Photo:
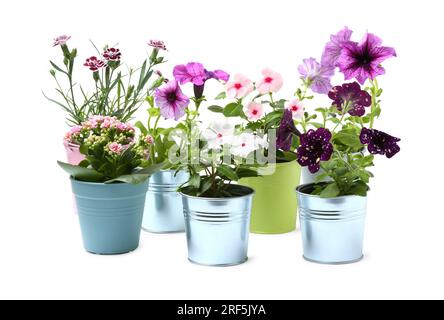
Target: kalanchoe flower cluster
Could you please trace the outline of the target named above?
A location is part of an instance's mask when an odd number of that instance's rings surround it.
[[[164,42],[160,40],[150,40],[148,43],[148,45],[156,49],[165,50],[167,50],[166,46]]]
[[[102,68],[106,66],[105,62],[101,60],[94,56],[93,56],[85,60],[84,66],[88,67],[91,71],[95,72]]]
[[[360,140],[362,144],[367,145],[368,150],[371,154],[375,154],[386,155],[387,158],[391,158],[401,150],[397,143],[402,140],[392,136],[384,132],[373,129],[363,128],[360,135]]]
[[[365,113],[365,107],[369,107],[372,103],[372,99],[369,93],[361,89],[360,85],[356,82],[351,83],[346,83],[341,86],[334,86],[328,94],[329,98],[333,100],[333,104],[340,112],[346,106],[349,114],[353,116],[357,116],[362,117]]]
[[[330,159],[333,152],[333,146],[330,142],[332,135],[328,129],[320,128],[316,130],[310,129],[307,133],[300,135],[300,145],[297,151],[298,159],[298,163],[302,166],[307,166],[310,172],[314,174],[319,171],[321,161],[327,161]]]
[[[118,121],[116,117],[102,116],[92,116],[80,126],[72,127],[70,131],[65,136],[65,142],[72,143],[79,145],[85,144],[89,147],[93,147],[98,144],[109,146],[105,149],[112,154],[117,154],[127,149],[130,145],[134,143],[135,131],[134,127],[130,124]]]
[[[291,149],[293,140],[295,137],[300,135],[300,132],[296,129],[295,124],[293,120],[293,114],[291,110],[285,110],[284,115],[281,121],[277,134],[277,140],[276,145],[277,149],[284,151],[290,151]]]
[[[103,54],[103,57],[108,61],[120,61],[121,57],[121,53],[119,49],[115,48],[107,48]]]
[[[302,78],[314,92],[321,94],[327,94],[332,87],[331,83],[331,79],[334,74],[334,69],[330,66],[323,66],[313,58],[303,59],[303,64],[299,65],[298,70]]]
[[[60,45],[65,45],[67,41],[71,38],[71,36],[63,35],[59,36],[54,39],[54,41],[53,47]]]
[[[156,89],[155,94],[155,100],[156,104],[160,107],[160,111],[162,116],[167,119],[171,119],[178,120],[185,115],[185,108],[189,105],[190,99],[185,95],[183,93],[177,81],[171,80],[160,88]]]

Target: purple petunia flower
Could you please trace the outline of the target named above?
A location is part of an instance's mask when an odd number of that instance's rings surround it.
[[[327,161],[330,159],[333,152],[333,146],[330,142],[332,135],[328,129],[320,128],[315,131],[311,128],[307,133],[300,135],[300,146],[297,150],[298,159],[298,163],[302,166],[308,166],[309,171],[314,174],[320,170],[320,161]]]
[[[166,83],[163,87],[156,89],[155,94],[155,100],[156,104],[160,107],[161,115],[167,119],[175,119],[176,121],[181,118],[185,114],[185,110],[188,105],[190,101],[188,97],[183,94],[177,81],[173,80]]]
[[[65,45],[67,41],[71,38],[71,36],[63,35],[59,36],[54,39],[54,41],[53,47],[60,45]]]
[[[205,70],[207,76],[207,80],[210,79],[214,79],[219,81],[228,82],[230,77],[230,75],[226,72],[222,70],[218,70],[210,71]]]
[[[330,41],[326,45],[323,52],[321,60],[321,65],[333,67],[337,67],[338,60],[341,55],[344,43],[349,42],[353,31],[352,31],[346,27],[335,35],[330,35]]]
[[[298,70],[302,77],[304,81],[308,82],[309,86],[314,92],[322,94],[327,94],[332,87],[331,82],[331,78],[334,74],[334,68],[329,66],[323,66],[319,63],[313,58],[303,59],[303,64],[299,65]]]
[[[106,49],[103,55],[104,58],[108,61],[120,61],[121,55],[121,53],[119,49],[115,48],[110,48]]]
[[[291,149],[292,143],[294,136],[300,136],[300,133],[295,126],[293,118],[292,110],[285,110],[282,120],[278,129],[276,145],[277,149],[284,151],[290,151]]]
[[[364,128],[361,130],[360,139],[361,143],[367,145],[368,150],[371,154],[375,154],[386,155],[387,158],[390,158],[400,151],[400,147],[396,144],[402,139],[397,138],[378,130],[372,129]]]
[[[159,50],[159,49],[167,51],[165,50],[167,50],[166,46],[164,42],[160,40],[150,40],[148,43],[148,45],[154,48]]]
[[[360,85],[356,82],[351,83],[346,83],[341,86],[336,86],[332,88],[328,95],[329,98],[333,100],[333,104],[341,112],[343,107],[347,104],[347,110],[350,115],[355,116],[362,117],[365,113],[365,107],[371,107],[372,99],[369,93],[361,89]]]
[[[204,67],[201,63],[191,62],[185,65],[179,65],[175,66],[173,70],[173,74],[176,80],[182,85],[190,82],[198,86],[203,85],[207,78],[207,74]]]
[[[84,66],[88,67],[91,71],[95,72],[102,68],[106,65],[104,61],[100,60],[96,57],[94,56],[92,56],[85,61]]]
[[[337,63],[340,70],[345,75],[345,79],[347,80],[355,78],[363,85],[367,79],[375,79],[377,76],[385,73],[385,69],[381,65],[382,62],[391,57],[396,57],[396,53],[394,48],[381,46],[383,40],[371,33],[367,33],[359,44],[355,42],[349,41],[343,44],[343,49]]]

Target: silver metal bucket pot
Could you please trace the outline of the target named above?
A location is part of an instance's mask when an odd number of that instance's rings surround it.
[[[159,233],[185,232],[185,227],[183,213],[182,199],[177,190],[181,185],[188,181],[190,175],[184,171],[177,172],[170,170],[165,170],[157,173],[152,176],[149,181],[149,188],[146,197],[144,213],[142,225],[142,229],[149,232]]]
[[[309,261],[326,264],[343,264],[356,262],[361,260],[364,257],[362,252],[367,198],[358,196],[344,196],[333,198],[320,198],[319,196],[307,194],[310,190],[311,184],[298,186],[297,190],[300,218],[300,225],[302,236],[304,258]]]
[[[226,198],[204,198],[194,197],[182,194],[183,200],[189,259],[191,262],[208,266],[231,266],[241,264],[247,261],[248,242],[251,211],[254,189],[242,186],[238,187],[245,191],[245,196]]]

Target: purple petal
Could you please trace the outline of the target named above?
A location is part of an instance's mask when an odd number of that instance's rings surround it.
[[[178,65],[174,67],[173,72],[174,77],[176,81],[177,81],[182,85],[186,83],[191,82],[192,78],[188,73],[187,68],[185,65]]]

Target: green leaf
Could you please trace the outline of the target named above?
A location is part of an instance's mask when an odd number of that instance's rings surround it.
[[[87,155],[88,153],[88,146],[86,144],[82,144],[79,149],[80,153],[84,155]]]
[[[324,126],[323,124],[316,122],[310,122],[310,124],[314,126],[316,128],[323,128]]]
[[[160,115],[160,109],[155,107],[153,108],[149,108],[148,111],[149,116],[154,118],[155,117],[161,116]]]
[[[366,196],[369,189],[370,189],[366,183],[362,181],[358,181],[350,188],[349,193],[350,194],[352,194],[365,197]]]
[[[106,177],[102,174],[93,169],[89,168],[85,168],[80,166],[76,166],[59,161],[57,161],[58,165],[73,177],[74,179],[82,181],[91,182],[103,182],[104,178]]]
[[[246,168],[238,168],[236,171],[236,175],[237,175],[239,179],[246,178],[254,177],[258,177],[259,175],[259,173],[255,170],[250,169]]]
[[[363,146],[362,145],[358,136],[358,135],[341,132],[339,132],[334,136],[334,140],[338,141],[343,144],[347,146],[349,146],[353,148],[360,148]]]
[[[231,103],[227,105],[226,105],[223,111],[224,116],[227,117],[237,117],[241,116],[243,107],[241,104],[235,103]]]
[[[50,63],[54,69],[55,69],[60,72],[64,73],[65,75],[69,76],[68,73],[59,67],[54,63],[51,61],[50,62]]]
[[[145,174],[150,176],[158,172],[164,168],[167,164],[165,162],[161,162],[163,163],[154,164],[150,166],[136,171],[135,174]]]
[[[134,173],[136,174],[123,175],[111,180],[106,181],[105,184],[109,184],[117,182],[121,182],[133,184],[139,184],[144,182],[151,176],[148,174],[140,174]]]
[[[227,165],[222,164],[218,166],[217,170],[218,174],[222,177],[224,177],[231,181],[238,181],[239,179],[239,178],[236,173],[231,167]]]
[[[208,107],[208,111],[209,110],[216,113],[222,113],[224,112],[224,108],[220,106],[215,105],[211,105],[213,106]]]
[[[323,198],[330,198],[337,197],[340,193],[340,191],[336,183],[335,182],[331,182],[333,183],[330,183],[324,188],[320,194],[320,197]]]
[[[143,135],[147,135],[148,133],[148,131],[144,125],[141,121],[137,121],[135,124],[136,127],[140,130]]]
[[[201,179],[200,175],[196,173],[192,175],[189,181],[189,186],[195,189],[199,189],[200,187]]]
[[[77,165],[84,168],[87,168],[90,164],[91,163],[87,160],[84,160],[82,161]]]
[[[204,179],[199,189],[198,196],[202,195],[203,194],[208,191],[211,187],[213,183],[212,179],[208,177],[209,178]]]
[[[216,96],[215,100],[219,100],[224,99],[228,96],[226,96],[226,92],[222,92],[220,93]]]

